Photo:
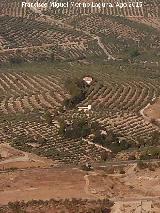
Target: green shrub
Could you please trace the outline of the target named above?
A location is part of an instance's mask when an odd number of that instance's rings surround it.
[[[12,64],[20,64],[24,62],[24,59],[20,56],[15,55],[15,56],[10,57],[9,62]]]
[[[86,83],[86,82],[81,79],[67,79],[65,83],[65,86],[71,96],[70,98],[65,100],[63,104],[66,108],[72,108],[74,107],[86,98],[87,91],[89,87]]]
[[[139,56],[140,54],[140,53],[137,49],[133,49],[129,51],[129,57],[134,58]]]
[[[61,121],[60,123],[59,134],[60,134],[67,138],[80,138],[88,136],[91,132],[91,128],[87,120],[86,120],[82,118],[83,119],[76,120],[78,119],[73,120],[70,124],[65,123],[67,122]]]
[[[149,148],[145,151],[141,153],[140,158],[142,160],[156,159],[160,159],[160,148],[158,147],[151,147]]]
[[[114,132],[110,131],[106,132],[106,134],[102,134],[100,130],[99,130],[94,133],[95,134],[93,139],[93,143],[96,143],[108,148],[111,149],[112,152],[116,154],[117,153],[123,150],[125,150],[131,147],[131,145],[124,139],[120,140],[119,135],[116,135]]]

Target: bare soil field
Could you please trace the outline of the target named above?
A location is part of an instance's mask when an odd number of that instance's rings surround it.
[[[7,173],[3,172],[0,173],[0,204],[3,205],[9,202],[21,201],[23,200],[26,202],[33,199],[36,200],[63,199],[87,199],[91,200],[108,198],[114,202],[115,202],[112,212],[133,212],[130,210],[120,211],[124,209],[138,209],[134,212],[139,212],[140,206],[142,204],[144,209],[148,210],[147,212],[154,207],[153,201],[159,203],[160,201],[160,189],[159,185],[160,179],[160,170],[159,168],[154,171],[151,171],[147,169],[140,171],[136,165],[131,165],[124,168],[124,175],[117,171],[113,174],[109,174],[105,171],[105,167],[94,168],[94,171],[87,172],[76,168],[58,167],[46,169],[43,168],[31,169],[21,171],[19,170]]]
[[[156,119],[156,120],[160,119],[160,98],[158,98],[156,102],[148,107],[144,110],[145,115],[152,119]]]
[[[86,193],[84,189],[85,184],[84,173],[75,169],[62,169],[64,170],[54,168],[52,169],[42,169],[26,171],[19,171],[11,172],[7,174],[5,173],[1,173],[1,181],[0,185],[1,190],[0,195],[0,204],[6,204],[10,201],[23,200],[27,201],[33,199],[40,200],[38,199],[47,200],[53,198],[73,198],[71,197],[79,198],[83,197],[84,198],[92,198],[92,196]]]
[[[38,7],[22,7],[20,0],[0,0],[0,139],[0,213],[114,213],[160,213],[160,129],[153,121],[160,119],[160,112],[159,108],[160,82],[159,68],[160,60],[160,37],[159,0],[144,0],[143,7],[126,6],[122,8],[114,7],[76,7],[50,8],[38,9]],[[93,79],[90,85],[85,81],[85,77]],[[98,0],[88,0],[87,2],[102,3]],[[85,2],[86,0],[75,1],[75,3]],[[39,0],[40,3],[49,1]],[[118,2],[111,0],[114,5]],[[36,0],[25,1],[28,3]],[[80,113],[79,108],[84,108]],[[89,167],[90,163],[93,169]]]
[[[30,168],[44,167],[48,167],[52,165],[56,165],[56,162],[54,162],[50,159],[44,158],[45,157],[40,157],[34,154],[27,153],[16,149],[10,146],[9,144],[5,143],[4,144],[0,144],[0,157],[1,155],[0,162],[0,170],[11,169]]]

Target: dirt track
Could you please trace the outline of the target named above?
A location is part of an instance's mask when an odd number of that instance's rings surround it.
[[[69,25],[65,23],[60,20],[55,19],[52,17],[51,19],[51,17],[47,15],[43,15],[41,11],[34,7],[31,7],[31,10],[36,13],[40,14],[43,19],[44,17],[46,22],[47,20],[50,24],[51,23],[64,27],[68,29],[73,29],[73,26]],[[84,33],[89,36],[96,40],[98,45],[99,45],[99,46],[104,52],[108,58],[108,60],[113,59],[111,60],[116,60],[116,58],[111,55],[107,50],[101,41],[100,37],[96,35],[92,34],[91,33],[87,31],[83,31],[77,28],[76,29],[76,30],[82,33]],[[26,1],[29,2],[28,0]]]

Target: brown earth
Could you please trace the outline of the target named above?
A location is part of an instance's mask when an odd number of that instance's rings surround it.
[[[70,198],[74,197],[81,198],[81,197],[86,198],[90,198],[91,196],[86,194],[84,190],[85,181],[83,172],[75,170],[67,169],[62,171],[59,169],[54,168],[52,169],[42,169],[26,171],[16,171],[8,173],[1,173],[0,176],[0,204],[5,204],[9,202],[9,201],[24,200],[26,201],[34,199],[39,200],[39,199],[46,200],[53,198]]]
[[[137,213],[140,212],[140,207],[143,202],[143,208],[150,212],[151,207],[154,207],[154,211],[158,213],[160,200],[160,169],[158,165],[154,171],[147,169],[139,169],[135,163],[124,167],[120,166],[113,167],[109,169],[108,165],[102,167],[97,165],[92,172],[83,171],[80,167],[75,168],[67,166],[61,166],[50,160],[28,153],[23,152],[15,149],[6,144],[0,144],[0,150],[1,157],[0,164],[0,206],[12,202],[24,200],[26,202],[33,199],[35,200],[66,199],[73,199],[71,198],[81,199],[96,200],[108,198],[112,200],[115,204],[112,210],[113,213],[124,212],[131,212],[135,208]],[[123,169],[124,172],[120,174]]]
[[[151,119],[156,119],[154,120],[160,119],[160,98],[156,100],[155,103],[152,104],[144,110],[144,114]]]
[[[117,203],[121,202],[139,202],[145,199],[152,203],[152,199],[160,199],[160,168],[156,169],[156,171],[144,170],[140,170],[136,169],[136,165],[132,165],[125,168],[126,174],[120,174],[116,173],[112,174],[107,174],[104,170],[98,169],[93,170],[95,171],[89,172],[83,171],[77,168],[64,168],[58,167],[46,169],[43,168],[31,169],[21,171],[17,170],[10,172],[4,173],[6,172],[0,172],[0,204],[6,204],[10,201],[15,202],[13,201],[21,200],[28,201],[33,199],[36,200],[48,200],[52,198],[57,199],[75,198],[80,199],[100,199],[109,198]]]
[[[4,144],[0,144],[0,170],[20,168],[27,168],[48,167],[54,165],[58,164],[50,159],[48,159],[44,157],[40,157],[34,154],[32,154],[18,150],[10,146],[9,144],[5,143]]]

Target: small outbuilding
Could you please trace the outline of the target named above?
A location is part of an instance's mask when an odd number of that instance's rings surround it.
[[[82,79],[85,81],[89,86],[93,80],[93,78],[89,76],[87,76]]]

